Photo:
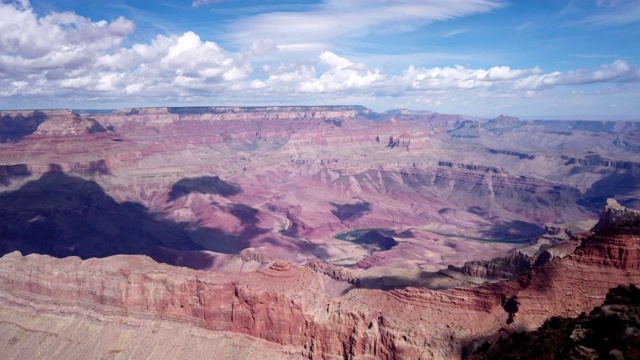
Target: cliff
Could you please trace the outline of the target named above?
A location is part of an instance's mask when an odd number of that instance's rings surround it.
[[[609,231],[638,233],[640,230],[637,225],[640,224],[640,211],[627,208],[622,206],[614,199],[608,199],[598,222],[593,229],[594,232]]]
[[[196,328],[203,333],[248,338],[294,355],[315,358],[456,358],[465,344],[492,337],[500,329],[537,327],[551,314],[573,315],[598,301],[608,288],[636,277],[635,225],[610,227],[549,249],[529,272],[524,256],[491,261],[543,234],[543,224],[595,219],[604,197],[615,196],[623,205],[638,206],[638,167],[632,164],[638,156],[615,145],[614,139],[630,140],[638,130],[621,123],[596,125],[553,122],[533,123],[505,117],[490,121],[457,115],[403,112],[392,117],[355,106],[313,107],[271,107],[131,108],[113,113],[77,114],[66,111],[2,112],[0,123],[0,256],[0,284],[3,314],[32,312],[35,320],[42,312],[57,311],[63,323],[75,316],[94,324],[106,321],[118,328],[158,321],[169,327]],[[485,281],[477,276],[517,278],[469,289],[452,289],[457,279],[435,279],[432,272],[449,266],[462,267],[475,286]],[[145,357],[136,345],[122,357]],[[597,147],[591,146],[595,131],[599,139]],[[168,342],[146,334],[151,342]],[[29,328],[17,318],[8,316],[20,326]]]
[[[124,317],[149,321],[155,319],[192,325],[213,331],[244,334],[283,346],[307,358],[445,359],[460,357],[463,346],[493,338],[502,329],[535,329],[551,316],[575,316],[601,303],[609,288],[636,281],[640,276],[636,258],[639,240],[638,234],[616,233],[615,228],[604,228],[592,236],[587,236],[575,253],[565,258],[555,258],[514,280],[468,289],[454,289],[441,291],[413,288],[384,291],[353,287],[340,297],[330,298],[321,277],[332,272],[327,267],[296,267],[286,262],[276,261],[268,268],[249,273],[213,273],[163,265],[141,256],[116,256],[103,259],[80,260],[74,257],[59,259],[38,255],[21,256],[18,252],[0,258],[0,296],[2,307],[29,307],[39,311],[53,311],[70,316],[90,316],[118,321]],[[612,261],[608,251],[599,251],[613,246],[631,254]],[[333,272],[334,279],[350,281],[343,274]]]
[[[542,360],[581,359],[640,359],[640,334],[637,330],[640,326],[640,290],[632,285],[613,288],[607,294],[603,304],[593,309],[588,315],[584,313],[576,318],[565,318],[553,317],[548,320],[536,331],[515,333],[495,344],[486,343],[467,359],[475,359],[538,359]]]
[[[507,256],[486,261],[472,261],[465,263],[462,267],[458,267],[450,265],[447,271],[453,271],[461,273],[467,276],[492,280],[496,280],[511,279],[529,271],[534,263],[534,259],[518,251],[515,251]]]

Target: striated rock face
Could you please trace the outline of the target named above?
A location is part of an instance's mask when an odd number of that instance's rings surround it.
[[[360,279],[355,275],[351,272],[344,268],[329,264],[317,261],[313,261],[306,264],[306,266],[318,273],[324,274],[337,281],[354,285],[358,286],[360,283]]]
[[[174,323],[210,332],[248,336],[292,354],[314,358],[457,358],[463,345],[492,336],[501,328],[539,326],[550,313],[571,315],[598,300],[607,288],[637,276],[634,217],[606,225],[594,235],[583,235],[559,247],[553,244],[572,235],[562,229],[544,240],[545,250],[530,272],[523,271],[526,259],[518,255],[490,262],[485,260],[519,252],[533,258],[538,252],[529,242],[559,224],[595,219],[605,198],[615,196],[624,206],[637,206],[639,197],[637,155],[614,144],[615,140],[635,142],[640,130],[631,123],[530,122],[505,117],[489,120],[453,115],[405,111],[380,115],[358,106],[321,107],[227,107],[128,109],[110,113],[80,115],[67,111],[2,112],[0,124],[0,257],[0,302],[5,314],[17,308],[93,317],[119,325],[125,319]],[[461,269],[475,287],[493,277],[492,284],[466,289],[452,287],[466,282],[440,276],[451,265]],[[498,282],[497,278],[516,276],[515,280]]]
[[[230,359],[297,360],[304,358],[299,354],[292,354],[287,348],[242,334],[214,332],[185,323],[155,319],[151,321],[132,317],[97,314],[93,316],[70,316],[49,311],[39,313],[30,308],[4,307],[0,308],[0,345],[3,359],[85,359],[89,358],[96,359],[130,358],[135,359],[204,359],[209,358]]]
[[[591,311],[588,316],[582,313],[579,318],[564,318],[552,317],[534,332],[513,334],[499,343],[493,345],[486,343],[473,354],[469,359],[605,359],[640,359],[640,290],[632,285],[613,288],[607,293],[605,303]]]
[[[621,269],[640,269],[640,211],[626,208],[621,206],[613,199],[608,199],[606,205],[598,222],[593,229],[596,234],[589,239],[584,241],[581,246],[576,249],[574,256],[578,261],[585,262],[592,262]]]
[[[0,143],[12,143],[20,141],[26,136],[33,133],[40,125],[48,119],[58,117],[65,117],[71,115],[71,111],[65,110],[26,110],[22,111],[0,111]]]
[[[583,159],[565,156],[562,156],[561,158],[568,161],[564,165],[572,165],[576,164],[582,166],[600,166],[621,169],[631,170],[640,168],[640,163],[636,162],[628,161],[619,161],[617,162],[610,159],[605,159],[598,155],[592,155],[592,154]]]
[[[594,232],[599,232],[605,230],[626,231],[637,234],[640,229],[636,226],[640,223],[640,211],[635,210],[623,207],[614,199],[607,199],[606,205],[601,214],[600,219],[593,229]]]
[[[412,288],[387,291],[353,288],[338,298],[328,296],[321,276],[332,273],[329,268],[316,267],[294,267],[289,262],[275,261],[270,267],[251,273],[214,273],[162,265],[142,256],[117,256],[104,259],[53,258],[37,255],[22,256],[16,252],[0,258],[0,303],[4,306],[29,306],[41,311],[54,311],[65,314],[98,314],[109,319],[125,316],[138,319],[159,319],[189,324],[213,331],[245,334],[287,347],[307,358],[453,359],[461,357],[463,345],[480,343],[497,335],[500,329],[535,329],[551,316],[575,316],[601,303],[609,288],[637,281],[640,271],[634,256],[611,259],[609,251],[601,252],[601,248],[621,249],[636,255],[640,239],[637,234],[617,233],[614,225],[585,238],[575,253],[566,258],[555,258],[514,280],[486,285],[471,289],[455,289],[440,291]],[[333,279],[340,279],[344,276],[333,271]]]
[[[270,268],[246,276],[214,274],[161,266],[147,258],[131,257],[116,257],[105,260],[80,260],[74,257],[61,260],[32,255],[24,258],[15,252],[2,258],[0,276],[2,285],[0,295],[3,301],[15,305],[32,304],[42,310],[55,308],[57,312],[76,313],[97,312],[103,314],[148,319],[156,318],[188,323],[218,332],[230,331],[250,335],[278,344],[292,346],[308,358],[322,358],[326,356],[361,356],[367,354],[390,358],[397,356],[381,337],[390,336],[380,332],[380,314],[360,313],[340,309],[341,305],[328,302],[322,291],[322,282],[307,268],[292,269],[287,263],[276,262]]]
[[[516,251],[508,256],[485,261],[473,261],[465,263],[462,267],[449,266],[449,270],[456,271],[461,273],[467,276],[476,277],[492,280],[510,279],[529,271],[534,262],[534,259],[518,251]]]

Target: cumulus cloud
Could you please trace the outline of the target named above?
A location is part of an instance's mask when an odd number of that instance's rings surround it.
[[[269,75],[266,80],[254,80],[248,86],[253,89],[267,89],[278,92],[309,93],[329,93],[349,91],[367,91],[378,85],[382,85],[387,77],[381,73],[380,69],[369,70],[364,63],[355,63],[326,50],[319,55],[320,66],[329,67],[326,71],[318,73],[316,66],[308,64],[294,64],[282,65],[271,71],[267,68]]]
[[[316,42],[300,42],[293,30],[288,45],[268,38],[255,39],[237,52],[231,52],[191,31],[170,35],[158,35],[146,42],[123,46],[124,40],[135,31],[135,24],[122,16],[110,22],[102,20],[94,21],[71,12],[52,13],[41,16],[36,15],[27,0],[0,4],[0,83],[0,104],[34,104],[33,99],[52,99],[54,104],[68,106],[69,101],[85,103],[95,100],[113,99],[117,106],[130,99],[144,99],[140,102],[152,105],[167,105],[167,99],[183,104],[206,103],[248,105],[303,102],[328,103],[361,102],[366,105],[399,99],[415,106],[446,106],[464,108],[475,101],[476,107],[489,106],[487,99],[534,99],[541,94],[549,94],[559,88],[568,87],[588,91],[590,84],[604,84],[594,89],[640,86],[640,67],[623,60],[618,60],[595,69],[577,69],[570,71],[544,71],[537,67],[520,69],[507,66],[476,68],[461,65],[438,67],[409,66],[393,72],[371,67],[376,61],[364,58],[353,59],[336,51],[326,51],[327,46],[316,47]],[[489,11],[497,3],[480,0],[467,0],[453,3],[448,1],[395,1],[367,1],[373,8],[385,10],[372,20],[362,17],[367,24],[357,24],[346,30],[340,28],[344,19],[340,18],[328,36],[359,29],[367,29],[403,16],[413,19],[444,19],[478,11]],[[327,14],[348,13],[365,0],[346,3],[326,1],[320,11],[307,14],[306,21],[315,15],[326,21]],[[314,52],[312,59],[294,56],[279,62],[268,56],[297,49]],[[315,33],[324,31],[327,21],[316,24],[293,24],[293,29]],[[285,26],[275,22],[269,36]],[[328,40],[321,33],[310,40]],[[272,21],[274,14],[266,14]]]
[[[139,92],[143,89],[158,91],[170,91],[176,87],[196,90],[206,88],[212,88],[216,85],[235,82],[245,79],[250,74],[252,70],[249,64],[241,61],[233,54],[228,53],[215,43],[201,40],[199,36],[192,32],[187,32],[181,35],[175,35],[169,36],[159,35],[149,44],[136,44],[129,48],[123,48],[116,52],[105,54],[97,58],[94,69],[109,76],[107,83],[114,86],[103,86],[96,89],[103,90],[123,89],[128,92]],[[113,72],[123,75],[122,77],[112,77]],[[114,81],[121,78],[124,82]],[[105,83],[104,76],[101,81]]]
[[[613,83],[640,82],[640,67],[631,65],[622,59],[609,64],[602,65],[598,70],[581,69],[564,72],[557,71],[545,73],[538,67],[527,69],[513,69],[506,66],[494,67],[487,69],[472,69],[461,66],[447,67],[422,68],[418,69],[412,66],[405,70],[400,77],[393,79],[397,83],[403,84],[407,89],[412,91],[429,90],[475,89],[492,88],[497,92],[501,91],[506,92],[517,90],[524,90],[533,91],[563,86],[586,85],[598,83]]]
[[[325,51],[320,56],[321,61],[330,66],[329,70],[321,74],[320,77],[311,79],[304,81],[300,84],[300,91],[310,93],[318,93],[371,88],[374,84],[382,82],[387,76],[382,75],[379,69],[370,71],[364,63],[354,63],[331,52]]]
[[[365,63],[355,63],[334,53],[326,51],[320,54],[318,64],[281,64],[278,68],[263,67],[268,77],[262,80],[257,79],[251,80],[245,85],[246,89],[276,94],[292,95],[309,93],[318,94],[332,94],[387,97],[409,96],[409,94],[427,94],[466,91],[477,91],[473,96],[488,97],[493,96],[498,97],[518,94],[524,97],[532,97],[538,92],[562,86],[576,86],[600,83],[640,82],[640,68],[621,60],[601,66],[598,70],[581,69],[565,72],[544,72],[540,68],[516,69],[506,66],[498,66],[485,69],[475,69],[462,66],[423,68],[410,66],[398,75],[389,74],[377,69],[369,69]]]
[[[54,12],[40,17],[35,14],[28,1],[10,3],[0,3],[0,65],[0,86],[12,90],[2,92],[3,96],[55,93],[60,90],[82,90],[87,95],[91,93],[128,94],[146,91],[158,93],[179,89],[212,89],[219,84],[236,82],[245,79],[251,72],[251,66],[236,56],[225,51],[214,42],[203,41],[193,32],[169,36],[159,35],[148,44],[135,44],[127,49],[121,46],[124,39],[136,29],[134,23],[122,17],[112,21],[93,21],[71,12]]]
[[[125,18],[121,16],[117,19],[108,25],[108,29],[109,33],[115,36],[124,37],[130,34],[135,30],[134,22]]]
[[[64,66],[77,66],[89,60],[91,53],[100,52],[116,47],[122,42],[123,38],[133,32],[134,28],[133,22],[121,17],[110,23],[103,21],[94,22],[70,12],[58,13],[53,13],[43,17],[37,17],[27,0],[10,4],[0,3],[0,38],[0,55],[4,61],[5,66],[17,66],[26,70],[53,68]]]
[[[457,89],[470,89],[490,87],[500,83],[519,78],[527,74],[539,73],[540,69],[536,68],[530,69],[513,69],[505,66],[497,67],[493,67],[487,70],[483,69],[470,69],[460,66],[440,68],[420,69],[410,66],[402,75],[401,80],[410,90],[434,90]]]
[[[640,81],[640,69],[637,67],[633,67],[623,60],[618,60],[610,64],[602,65],[599,70],[593,71],[585,69],[570,71],[565,73],[555,72],[534,75],[518,80],[515,84],[515,89],[527,89],[532,90],[567,85],[580,85],[598,83]]]
[[[298,93],[302,83],[316,79],[316,70],[314,66],[306,64],[280,64],[277,68],[273,69],[267,66],[263,68],[268,74],[268,78],[264,80],[255,79],[249,83],[249,88],[252,89],[266,90],[281,93]]]

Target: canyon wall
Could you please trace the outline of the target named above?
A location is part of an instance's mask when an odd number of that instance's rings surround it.
[[[29,328],[15,314],[31,314],[33,323],[50,311],[49,324],[81,322],[76,328],[92,327],[129,329],[156,321],[164,328],[198,329],[199,334],[225,335],[233,345],[242,339],[294,358],[456,358],[476,343],[499,336],[497,332],[536,328],[550,315],[573,316],[598,304],[609,288],[638,278],[637,213],[625,207],[638,206],[640,170],[633,147],[639,130],[633,123],[536,122],[504,117],[488,120],[463,116],[404,111],[380,115],[358,105],[330,107],[271,107],[131,108],[110,113],[80,114],[69,111],[0,111],[0,256],[0,310],[11,323],[0,332],[9,347],[21,327]],[[546,238],[545,248],[530,244],[548,229],[595,220],[606,197],[615,197],[622,205],[610,201],[593,234],[582,235],[562,245]],[[143,347],[136,345],[126,356],[144,356]],[[143,338],[160,342],[151,332]],[[460,283],[474,287],[452,288]],[[489,278],[493,283],[476,287]]]
[[[384,291],[353,287],[341,297],[332,298],[327,295],[321,274],[308,267],[295,267],[286,262],[274,261],[269,268],[246,274],[204,272],[158,264],[144,256],[121,256],[83,261],[77,258],[57,259],[39,255],[22,256],[17,252],[0,258],[0,296],[5,306],[22,306],[71,315],[125,316],[137,319],[160,319],[189,324],[213,331],[245,334],[288,347],[307,358],[364,358],[399,359],[458,358],[464,345],[493,337],[502,328],[514,330],[534,329],[550,316],[575,316],[601,303],[609,288],[635,282],[640,278],[640,236],[637,232],[637,211],[629,213],[595,235],[584,235],[580,246],[567,258],[552,258],[515,280],[491,284],[475,288],[438,291],[414,288]],[[504,298],[518,299],[515,311],[504,306]],[[604,215],[616,210],[611,203]]]

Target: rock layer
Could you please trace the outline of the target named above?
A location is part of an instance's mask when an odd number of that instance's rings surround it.
[[[613,195],[623,204],[639,204],[637,153],[619,145],[634,142],[640,129],[632,123],[538,122],[502,117],[490,121],[465,116],[403,111],[380,115],[358,106],[237,108],[227,107],[128,109],[108,114],[79,115],[68,111],[1,112],[0,119],[0,253],[0,294],[3,310],[24,307],[39,311],[57,311],[64,316],[86,316],[117,322],[127,318],[196,327],[204,331],[245,335],[307,358],[457,358],[465,344],[493,337],[499,329],[533,328],[555,313],[566,316],[590,309],[609,287],[634,280],[638,276],[637,219],[611,207],[595,234],[547,249],[537,259],[533,271],[522,271],[519,257],[499,262],[481,262],[520,248],[559,223],[598,218],[596,206]],[[470,288],[447,289],[457,282],[436,280],[431,272],[451,266],[460,267],[471,259],[481,266],[463,268],[467,275],[492,277],[517,276],[514,280]]]
[[[0,294],[3,303],[12,306],[31,306],[42,311],[50,310],[70,314],[94,313],[145,319],[160,319],[190,324],[210,330],[245,334],[288,347],[308,358],[379,358],[383,359],[454,358],[461,356],[462,346],[493,336],[500,329],[535,329],[551,316],[575,316],[601,303],[608,289],[622,283],[631,283],[640,278],[640,269],[636,261],[640,239],[637,234],[616,233],[614,226],[585,237],[575,253],[566,258],[554,258],[514,280],[468,289],[454,289],[441,291],[413,288],[385,291],[354,288],[341,297],[332,298],[327,295],[321,276],[310,268],[296,268],[285,262],[275,262],[268,268],[252,273],[212,273],[162,265],[141,256],[121,256],[83,261],[77,258],[56,259],[37,255],[22,256],[15,252],[0,259]],[[601,251],[602,248],[627,250],[630,256],[612,259],[612,251]],[[504,307],[504,298],[518,299],[515,311]]]
[[[468,359],[598,359],[635,359],[640,358],[640,305],[640,290],[634,286],[620,286],[610,290],[606,297],[604,304],[592,310],[589,315],[582,314],[577,318],[563,318],[553,317],[545,322],[538,330],[528,333],[516,333],[497,344],[492,345],[488,342],[474,352]]]

